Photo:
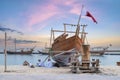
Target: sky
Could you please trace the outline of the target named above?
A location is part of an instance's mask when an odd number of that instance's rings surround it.
[[[42,47],[47,43],[47,46],[49,46],[50,32],[51,28],[59,30],[63,30],[63,23],[67,23],[76,24],[78,23],[78,19],[80,14],[82,16],[80,20],[80,24],[87,24],[86,32],[88,33],[87,35],[87,39],[90,45],[93,46],[107,46],[112,43],[112,47],[118,49],[120,49],[120,11],[119,7],[120,3],[120,0],[0,0],[0,26],[3,28],[7,28],[18,31],[23,33],[23,35],[17,34],[19,33],[7,31],[8,41],[9,46],[7,47],[10,48],[9,45],[13,45],[10,40],[15,39],[22,40],[22,42],[28,42],[27,44],[23,43],[18,45],[23,47],[25,47],[37,45],[38,49]],[[2,49],[4,46],[4,31],[0,31],[0,48]],[[97,24],[93,22],[93,21],[90,17],[86,17],[85,15],[86,11],[89,11],[96,20],[98,22]],[[68,28],[71,30],[73,30],[73,28]],[[82,5],[84,5],[83,10],[82,7]],[[82,14],[81,12],[81,8],[82,10]]]

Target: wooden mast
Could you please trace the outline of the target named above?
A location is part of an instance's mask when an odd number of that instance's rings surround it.
[[[15,53],[16,51],[16,37],[14,43],[15,41]]]

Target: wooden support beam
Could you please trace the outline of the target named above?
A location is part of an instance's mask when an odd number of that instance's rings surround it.
[[[54,32],[65,32],[61,30],[60,30],[51,30]],[[71,31],[66,31],[68,33],[75,33],[77,32]],[[84,32],[83,34],[89,34],[85,32]],[[83,32],[78,32],[81,33]]]
[[[64,25],[76,26],[78,26],[76,24],[72,24],[64,23]]]

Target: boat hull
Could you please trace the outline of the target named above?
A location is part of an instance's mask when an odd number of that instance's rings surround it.
[[[70,64],[69,65],[71,57],[73,56],[75,52],[74,49],[64,52],[62,52],[53,56],[52,59],[58,63],[60,67],[61,66],[69,66]]]
[[[60,41],[57,42],[52,44],[52,47],[53,55],[59,54],[59,51],[67,51],[73,49],[75,49],[80,52],[81,50],[81,46],[82,40],[77,36],[74,36],[70,37],[64,40]],[[55,51],[55,52],[54,53],[54,51]],[[57,51],[58,51],[58,52],[57,53]]]
[[[91,55],[104,55],[105,51],[90,51]]]
[[[18,52],[7,51],[8,54],[32,54],[32,51],[30,51]]]

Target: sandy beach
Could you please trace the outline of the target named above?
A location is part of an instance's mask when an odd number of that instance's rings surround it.
[[[60,67],[62,68],[55,68],[57,67],[51,68],[39,67],[31,68],[27,66],[23,66],[13,65],[15,66],[11,65],[13,66],[8,66],[7,68],[8,72],[4,72],[4,66],[0,66],[0,80],[81,80],[79,79],[84,80],[120,80],[120,67],[118,66],[101,66],[100,69],[101,73],[80,73],[74,74],[70,72],[70,68],[66,68]]]

